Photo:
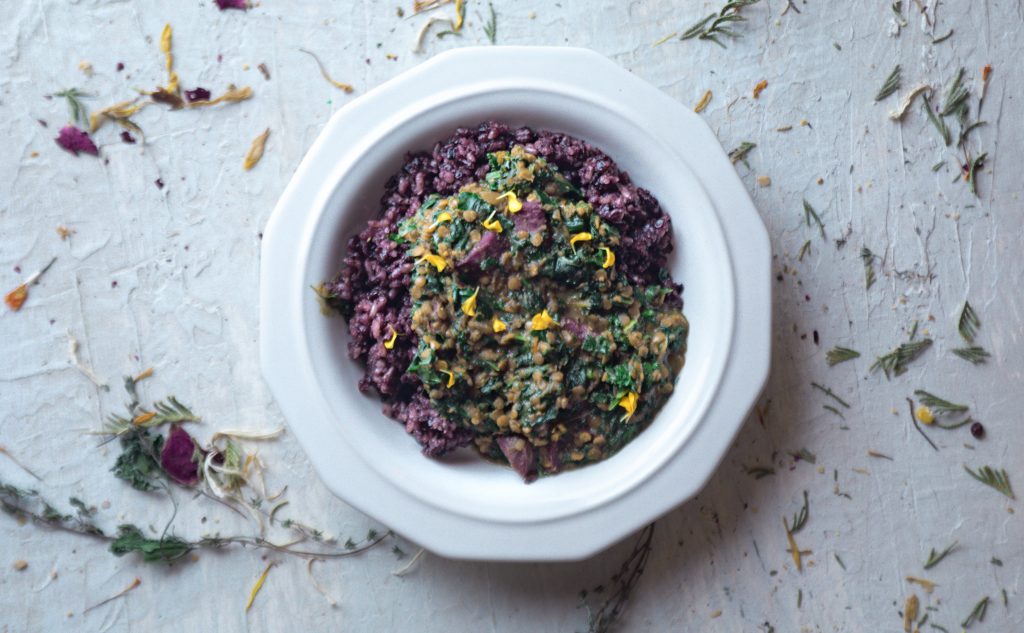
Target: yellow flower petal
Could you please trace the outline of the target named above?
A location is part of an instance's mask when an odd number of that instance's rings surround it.
[[[510,191],[498,197],[498,199],[506,198],[508,199],[507,206],[510,213],[517,213],[521,210],[523,205],[518,199],[515,193]]]
[[[448,376],[448,380],[446,386],[447,388],[451,388],[455,383],[455,377],[454,373],[448,370],[443,369],[439,369],[438,371]]]
[[[383,343],[384,347],[389,350],[393,349],[398,335],[397,331],[393,327],[389,325],[389,329],[391,330],[391,334],[390,338]]]
[[[434,266],[438,272],[442,272],[447,266],[445,259],[439,256],[428,252],[421,257],[420,261],[425,261]]]
[[[592,235],[588,232],[583,232],[573,235],[570,239],[570,244],[575,253],[575,243],[583,241],[588,241],[592,240]]]
[[[479,292],[479,286],[471,296],[464,301],[461,307],[463,313],[470,317],[474,317],[476,314],[476,310],[477,296]]]
[[[445,222],[450,222],[452,219],[451,213],[444,211],[437,215],[434,222],[430,225],[429,229],[433,229]]]
[[[502,321],[495,316],[492,321],[492,328],[495,333],[499,333],[507,330],[507,325]]]
[[[482,222],[483,227],[494,232],[499,233],[503,233],[503,228],[499,220],[493,218],[496,212],[492,212],[488,218]]]
[[[619,401],[618,406],[622,407],[626,412],[621,420],[625,421],[630,419],[636,410],[638,401],[638,394],[631,391]]]
[[[933,413],[929,407],[920,404],[915,411],[915,415],[920,422],[927,425],[933,424],[935,419]]]
[[[605,253],[605,258],[602,264],[602,268],[608,269],[615,264],[615,256],[613,251],[608,247],[600,247]]]
[[[542,312],[533,316],[531,322],[531,329],[534,331],[540,331],[549,329],[552,325],[556,326],[558,325],[545,308]]]

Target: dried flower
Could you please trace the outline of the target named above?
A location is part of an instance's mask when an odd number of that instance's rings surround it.
[[[613,251],[608,247],[601,247],[601,250],[605,252],[605,258],[602,264],[602,268],[608,269],[615,264],[615,256]]]
[[[762,79],[755,86],[752,93],[754,99],[758,99],[763,90],[767,88],[768,84],[767,80]]]
[[[177,426],[171,429],[163,446],[160,456],[160,466],[170,477],[179,483],[188,486],[192,486],[199,482],[199,463],[204,455],[202,451],[198,450],[190,434],[181,427]],[[198,452],[199,460],[195,459]]]
[[[4,301],[12,311],[19,311],[27,299],[28,295],[28,287],[34,285],[38,280],[53,264],[57,260],[54,257],[46,266],[29,276],[26,281],[18,286],[4,297]]]
[[[515,214],[522,210],[523,205],[521,201],[519,201],[515,193],[511,191],[509,191],[498,197],[499,200],[507,197],[507,206],[509,212]]]
[[[421,257],[420,261],[424,261],[434,266],[438,272],[443,272],[447,265],[446,260],[442,257],[428,252]]]
[[[618,406],[623,408],[626,411],[622,418],[623,422],[630,419],[636,411],[638,402],[638,393],[630,391],[618,402]]]
[[[536,331],[541,331],[549,329],[553,325],[557,326],[558,325],[545,308],[542,312],[534,315],[531,320],[531,330]]]
[[[214,1],[218,8],[222,11],[229,9],[248,10],[248,5],[247,0],[214,0]]]
[[[395,343],[398,335],[397,331],[391,326],[389,325],[391,332],[389,339],[383,342],[384,347],[389,350],[394,348]]]
[[[492,328],[495,333],[499,333],[507,330],[507,325],[503,321],[496,317],[494,317],[492,321]]]
[[[210,91],[202,87],[198,87],[192,90],[184,90],[185,100],[189,103],[200,101],[209,101],[211,96]]]
[[[263,155],[266,141],[270,132],[269,127],[265,131],[254,139],[251,146],[244,159],[243,167],[246,171],[250,170],[259,162]]]
[[[55,141],[60,147],[77,156],[80,152],[95,156],[99,156],[97,147],[86,132],[72,125],[68,125],[61,129],[58,136]]]

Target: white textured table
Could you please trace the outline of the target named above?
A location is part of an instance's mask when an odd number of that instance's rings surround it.
[[[1024,533],[1019,505],[967,477],[960,465],[1005,467],[1024,493],[1024,442],[1020,435],[1024,312],[1020,160],[1024,161],[1020,45],[1024,9],[1017,0],[939,3],[934,28],[923,23],[915,1],[904,2],[909,24],[897,36],[888,2],[798,0],[799,14],[772,0],[746,10],[745,37],[724,50],[707,41],[651,43],[721,5],[716,2],[496,2],[499,43],[576,45],[597,49],[688,105],[714,91],[704,115],[728,150],[747,140],[758,143],[741,172],[770,230],[776,259],[774,366],[759,418],[753,415],[704,493],[657,523],[652,560],[621,623],[624,630],[815,631],[899,631],[904,598],[916,591],[930,620],[954,632],[982,596],[993,598],[980,630],[1013,631],[1023,627]],[[0,314],[0,444],[43,478],[37,483],[0,454],[0,479],[39,489],[58,502],[74,494],[98,506],[97,522],[108,529],[127,521],[160,529],[173,513],[165,496],[135,492],[108,473],[117,449],[82,433],[124,406],[119,377],[153,366],[157,373],[140,387],[148,401],[173,393],[203,416],[200,438],[220,427],[274,427],[283,422],[259,374],[256,341],[260,231],[279,193],[326,119],[350,98],[323,80],[302,46],[320,54],[336,79],[353,82],[358,94],[424,59],[409,51],[424,16],[398,19],[393,2],[266,1],[248,12],[218,12],[212,3],[4,1],[0,6],[0,277],[4,293],[55,255],[59,258],[20,312]],[[428,555],[404,578],[390,574],[400,563],[387,547],[313,568],[336,608],[312,588],[304,561],[249,550],[211,551],[169,569],[109,555],[102,543],[0,519],[0,631],[152,630],[569,631],[587,628],[577,592],[607,580],[631,545],[627,542],[578,565],[457,564]],[[97,133],[102,159],[65,154],[51,141],[68,116],[64,102],[43,96],[73,85],[97,96],[86,102],[93,110],[165,81],[156,40],[167,21],[175,27],[176,66],[185,86],[252,85],[253,100],[217,109],[177,112],[151,107],[135,118],[147,133],[146,146],[122,144],[111,126]],[[876,104],[872,98],[896,62],[903,65],[904,91],[920,81],[943,88],[961,64],[976,95],[982,66],[993,64],[981,127],[967,141],[972,153],[989,152],[976,199],[956,176],[960,167],[915,102],[901,125],[886,120],[898,97]],[[326,493],[291,437],[260,446],[272,488],[288,484],[292,514],[345,538],[378,526]],[[929,432],[942,451],[934,452],[910,425],[905,398],[920,387],[969,404],[989,437],[975,441],[966,430]],[[246,522],[215,503],[181,494],[174,532],[190,539],[212,531],[250,530]],[[915,319],[936,344],[892,382],[868,371],[873,358],[905,340]],[[949,353],[961,344],[955,322],[966,297],[984,322],[977,341],[994,354],[988,365],[973,367]],[[471,0],[462,37],[426,38],[425,54],[485,40],[486,3]],[[782,519],[798,510],[803,489],[810,493],[810,519],[796,539],[810,553],[800,574],[786,550]],[[81,359],[114,388],[99,390],[68,360],[68,332],[81,340]],[[267,126],[272,130],[265,157],[251,173],[240,168],[250,140]],[[862,358],[829,369],[823,353],[837,343],[861,350]],[[249,613],[243,604],[268,559],[281,559]],[[877,283],[865,292],[861,245],[879,254]],[[851,406],[839,420],[811,381],[828,385]],[[936,568],[921,569],[929,550],[958,541],[960,547]],[[803,222],[803,198],[820,211],[828,240]],[[138,575],[143,584],[124,597],[83,614],[85,608],[121,590]],[[909,574],[939,583],[931,595],[903,580]],[[773,464],[777,474],[756,480],[744,466]],[[814,465],[787,455],[803,446],[818,456]],[[54,230],[59,224],[76,231],[66,242]],[[762,78],[769,83],[757,101],[750,94]]]

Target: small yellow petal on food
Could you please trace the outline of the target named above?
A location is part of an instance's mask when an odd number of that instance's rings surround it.
[[[588,232],[583,232],[573,235],[570,239],[570,244],[575,253],[575,243],[583,241],[588,241],[592,240],[592,235]]]
[[[499,333],[507,330],[507,325],[502,321],[495,316],[492,321],[492,328],[495,333]]]
[[[638,401],[638,394],[632,391],[627,394],[619,401],[618,406],[622,407],[626,412],[623,417],[623,421],[627,420],[632,417],[636,410]]]
[[[930,425],[934,423],[934,415],[930,408],[924,405],[919,405],[915,412],[915,416],[922,424]]]
[[[434,222],[429,228],[433,229],[445,222],[450,222],[452,219],[451,213],[444,211],[437,215]]]
[[[464,301],[461,307],[463,313],[470,317],[474,317],[476,314],[476,308],[477,298],[479,291],[479,286],[471,296]]]
[[[447,388],[451,388],[455,383],[455,377],[454,373],[448,370],[443,369],[439,369],[440,372],[448,376],[448,380],[446,386]]]
[[[545,308],[542,312],[533,316],[531,322],[531,330],[536,331],[548,330],[552,325],[558,325]]]
[[[482,225],[487,229],[499,233],[503,233],[503,228],[499,220],[494,218],[496,211],[491,213],[491,214],[487,219],[482,222]]]
[[[425,261],[434,266],[438,272],[443,272],[447,265],[445,259],[439,256],[428,252],[422,256],[420,261]]]
[[[244,170],[251,170],[260,160],[264,152],[265,144],[270,132],[268,127],[265,131],[254,139],[251,146],[244,159],[243,166]]]
[[[511,191],[501,195],[498,199],[507,198],[507,206],[510,213],[517,213],[521,210],[523,205],[518,199],[515,193]]]
[[[615,264],[615,256],[613,251],[608,247],[604,247],[600,248],[605,252],[605,258],[602,264],[602,268],[608,269]]]
[[[388,327],[391,331],[391,337],[383,343],[384,347],[389,350],[394,348],[395,343],[398,335],[397,331],[391,326]]]

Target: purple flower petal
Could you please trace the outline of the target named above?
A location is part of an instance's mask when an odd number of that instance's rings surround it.
[[[135,144],[136,142],[135,138],[126,130],[123,130],[120,135],[122,141],[127,144]]]
[[[160,456],[161,468],[173,479],[181,484],[189,486],[195,485],[199,480],[198,464],[196,460],[196,446],[190,435],[182,427],[174,427],[170,432],[165,443]]]
[[[235,9],[246,10],[248,7],[247,0],[214,0],[220,10]]]
[[[69,125],[64,127],[60,130],[59,135],[55,140],[58,145],[67,151],[77,156],[80,152],[96,156],[98,156],[98,148],[90,138],[86,132],[74,126]]]
[[[186,101],[190,103],[197,101],[206,101],[210,100],[211,94],[209,90],[201,87],[198,87],[192,90],[185,90],[184,92]]]

